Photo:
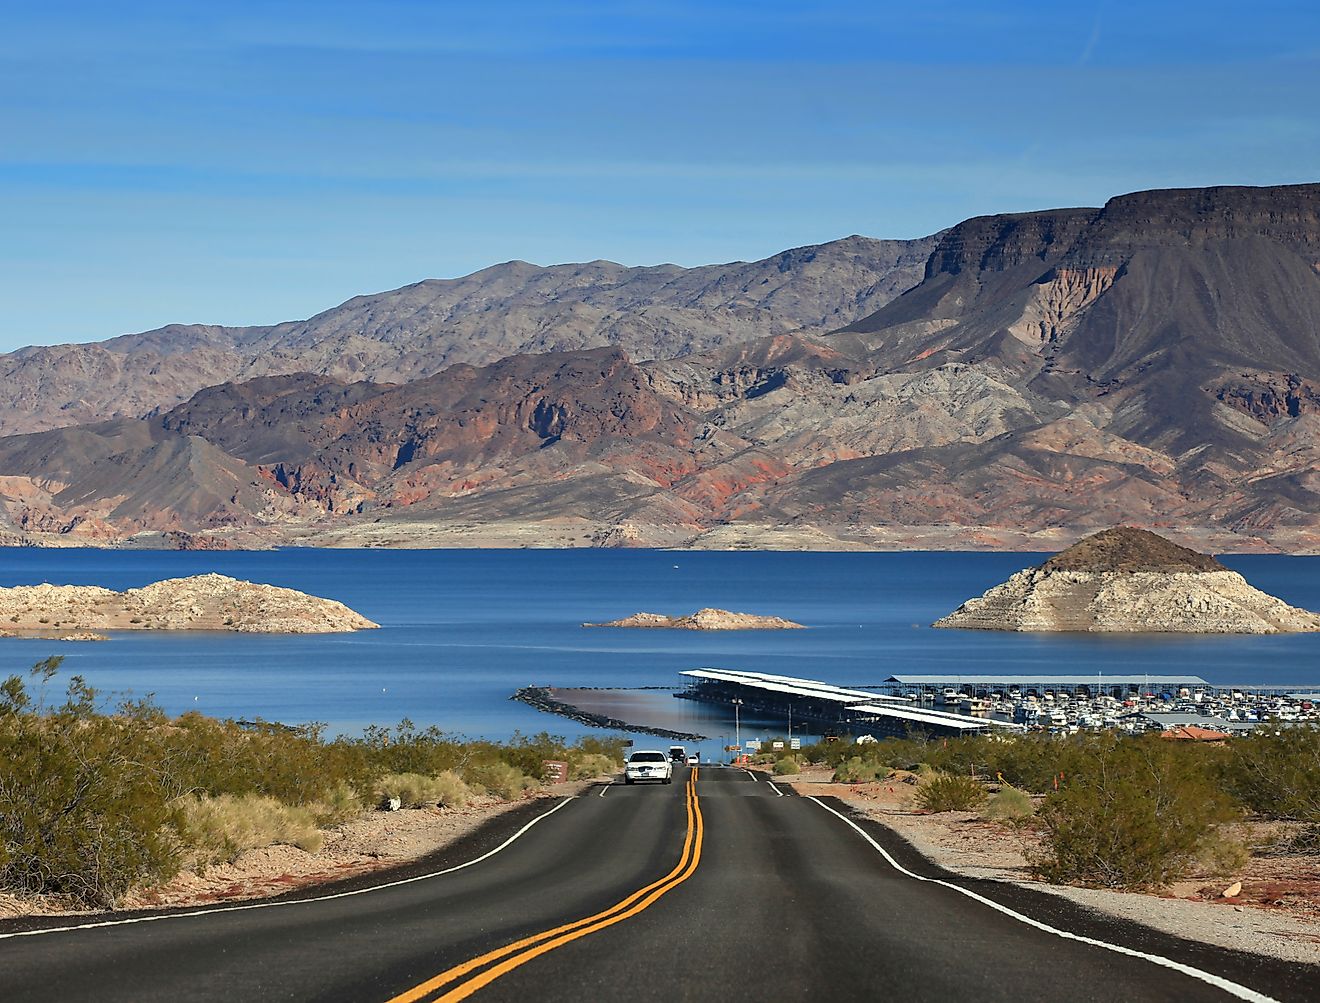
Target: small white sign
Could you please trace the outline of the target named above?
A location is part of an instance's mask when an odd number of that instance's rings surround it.
[[[780,750],[784,749],[785,745],[784,741],[774,741],[772,744],[772,748],[775,750]]]
[[[748,740],[746,743],[746,747],[754,751],[760,751],[761,747],[761,742],[758,740]]]
[[[800,750],[801,746],[801,742],[800,738],[795,738],[790,739],[790,748],[793,750]]]

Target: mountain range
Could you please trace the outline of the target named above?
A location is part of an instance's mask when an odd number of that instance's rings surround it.
[[[792,249],[759,261],[689,268],[670,265],[631,268],[607,261],[541,267],[514,260],[456,279],[428,280],[387,292],[355,298],[306,320],[253,328],[179,324],[96,343],[26,348],[0,356],[0,435],[145,414],[180,403],[204,387],[262,376],[314,372],[344,380],[402,382],[427,377],[456,362],[482,365],[512,354],[576,350],[611,345],[623,348],[633,359],[670,358],[758,337],[791,332],[825,333],[865,316],[918,282],[936,239],[880,240],[854,236],[824,244]]]
[[[0,439],[0,511],[12,538],[42,542],[168,540],[194,546],[296,542],[349,545],[959,546],[1057,547],[1057,541],[1120,522],[1154,527],[1217,549],[1320,549],[1320,185],[1137,192],[1102,206],[972,218],[924,241],[886,242],[854,237],[754,263],[696,269],[628,269],[603,263],[538,269],[519,263],[353,301],[301,324],[254,329],[168,328],[97,345],[25,350],[0,359],[16,375],[0,408],[9,429],[39,429]],[[96,364],[111,367],[113,380],[90,375]]]

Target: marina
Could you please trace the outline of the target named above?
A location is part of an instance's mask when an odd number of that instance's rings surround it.
[[[996,732],[1046,732],[1057,734],[1114,729],[1131,735],[1155,730],[1170,737],[1218,740],[1248,732],[1267,722],[1320,724],[1320,704],[1314,692],[1281,687],[1216,687],[1198,676],[1011,676],[894,675],[878,685],[847,688],[812,679],[717,668],[701,668],[682,672],[686,685],[673,696],[768,719],[810,724],[824,733],[868,734],[874,737],[905,737],[918,732],[937,737],[955,737]]]

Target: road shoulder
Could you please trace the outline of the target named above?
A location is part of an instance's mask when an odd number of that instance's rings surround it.
[[[1320,965],[1320,917],[1276,908],[1264,908],[1218,900],[1196,900],[1165,895],[1052,885],[1032,878],[1024,858],[1025,843],[1009,829],[967,813],[919,814],[908,805],[907,792],[892,785],[852,785],[828,783],[826,777],[796,777],[791,784],[800,796],[826,796],[836,798],[857,816],[879,823],[906,848],[907,858],[899,861],[923,874],[933,866],[951,876],[1006,885],[1058,898],[1100,915],[1145,926],[1170,935],[1239,952],[1310,965]]]

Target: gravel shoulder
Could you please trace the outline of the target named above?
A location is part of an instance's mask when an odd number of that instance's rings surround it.
[[[830,771],[806,770],[788,782],[801,795],[834,796],[898,833],[929,859],[950,871],[971,877],[1008,882],[1066,898],[1086,907],[1188,939],[1290,961],[1320,965],[1320,858],[1299,856],[1251,859],[1242,874],[1228,880],[1203,876],[1179,882],[1159,894],[1052,885],[1032,877],[1026,858],[1032,835],[969,812],[921,813],[911,806],[913,788],[899,781],[852,785],[830,783]],[[1238,878],[1244,883],[1240,896],[1223,898],[1225,887]]]

